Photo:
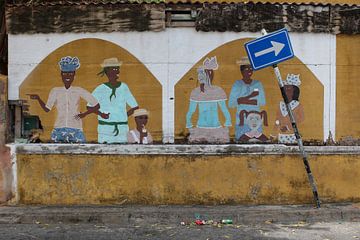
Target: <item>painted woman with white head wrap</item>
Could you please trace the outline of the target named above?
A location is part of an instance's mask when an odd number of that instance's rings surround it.
[[[231,117],[226,105],[227,96],[222,88],[214,85],[212,83],[214,76],[214,70],[218,70],[218,65],[216,57],[214,57],[205,59],[202,66],[197,69],[200,86],[191,91],[189,109],[186,118],[186,126],[189,130],[190,134],[189,138],[189,142],[197,142],[220,143],[229,142],[229,132],[228,127],[231,126]],[[196,128],[193,126],[191,119],[197,108],[199,105],[199,115]],[[219,106],[225,118],[224,126],[221,125],[218,114],[218,108]]]

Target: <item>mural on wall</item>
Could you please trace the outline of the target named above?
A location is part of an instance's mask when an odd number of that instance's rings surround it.
[[[102,71],[98,74],[102,76],[106,75],[108,82],[99,85],[92,93],[92,94],[100,104],[100,108],[98,112],[98,143],[127,143],[127,134],[129,130],[128,121],[128,116],[131,116],[135,110],[139,108],[137,103],[129,88],[125,82],[118,81],[122,62],[119,62],[117,58],[108,58],[110,59],[105,59],[101,65]],[[127,105],[131,107],[127,112]]]
[[[40,137],[43,142],[53,141],[58,142],[89,142],[112,143],[129,143],[129,129],[142,129],[138,143],[150,143],[162,140],[162,87],[160,83],[141,62],[126,50],[113,43],[98,39],[81,39],[65,44],[51,53],[37,65],[20,86],[20,98],[25,100],[29,97],[37,101],[29,101],[29,115],[38,116],[43,127],[43,132]],[[139,107],[146,109],[147,113],[152,112],[152,122],[143,121],[145,117],[142,111],[136,115],[135,121],[131,119]],[[59,66],[63,82],[54,80],[48,81],[59,74]],[[57,110],[57,114],[53,113],[52,107]],[[131,139],[131,143],[137,143],[136,140]],[[136,125],[139,118],[140,127]],[[47,98],[47,102],[42,101]]]
[[[163,101],[162,94],[165,90],[160,83],[141,62],[126,50],[110,42],[97,39],[82,39],[65,44],[51,53],[38,65],[22,83],[20,87],[20,99],[28,99],[27,93],[36,101],[29,101],[29,115],[38,116],[44,129],[41,139],[45,142],[49,141],[57,125],[59,115],[66,115],[68,119],[82,123],[82,128],[78,127],[83,136],[71,139],[76,133],[71,132],[62,142],[89,142],[112,143],[148,143],[161,141],[163,127],[172,127],[173,122],[162,125]],[[168,78],[168,81],[178,82],[175,86],[175,141],[186,139],[191,143],[264,142],[268,142],[267,136],[274,133],[273,127],[267,127],[267,122],[274,124],[278,120],[279,103],[282,99],[273,71],[269,67],[253,73],[242,44],[250,39],[239,39],[224,44],[203,56],[180,80]],[[297,57],[279,65],[283,74],[298,73],[302,78],[301,89],[306,95],[302,100],[303,117],[306,114],[306,121],[301,122],[300,130],[305,140],[323,139],[323,111],[324,99],[318,96],[324,96],[322,84],[307,67]],[[68,55],[75,56],[80,64],[63,78],[84,90],[78,100],[66,103],[73,112],[62,111],[58,109],[61,101],[52,100],[52,105],[41,101],[47,97],[48,103],[53,98],[51,93],[60,86],[61,81],[47,81],[59,74],[58,60]],[[140,108],[152,113],[152,120],[140,126],[133,113]],[[59,114],[47,113],[51,106],[57,110]],[[280,130],[274,134],[278,139],[280,134],[289,134]],[[63,81],[61,89],[67,89]],[[77,88],[70,83],[69,89]],[[134,130],[135,136],[131,133],[130,129]],[[75,57],[70,58],[76,63]],[[82,97],[86,101],[79,101]],[[91,53],[86,49],[92,49]],[[54,140],[59,141],[57,136]]]
[[[252,39],[239,39],[224,44],[206,54],[179,80],[175,86],[175,141],[183,141],[187,139],[191,142],[193,135],[192,128],[187,128],[193,124],[188,121],[190,114],[192,121],[197,122],[201,120],[201,109],[191,112],[188,103],[189,99],[193,101],[194,87],[200,94],[198,66],[203,64],[206,59],[216,56],[218,67],[215,73],[215,81],[217,86],[224,91],[224,96],[228,96],[227,104],[231,119],[232,125],[228,124],[230,142],[248,143],[257,142],[261,143],[278,142],[279,134],[287,134],[292,132],[273,131],[276,120],[283,121],[277,116],[282,116],[278,104],[283,100],[272,68],[266,68],[253,72],[245,53],[244,43]],[[324,96],[324,87],[308,67],[296,57],[278,65],[282,74],[292,76],[293,80],[297,78],[293,73],[300,74],[302,80],[301,85],[302,95],[307,94],[302,99],[301,104],[297,105],[296,92],[292,98],[297,117],[298,126],[304,141],[323,140],[323,120],[324,98],[318,96]],[[218,109],[218,122],[223,123],[228,123],[228,117]],[[287,88],[295,89],[300,86],[286,81]],[[198,142],[210,142],[204,137]],[[207,118],[212,120],[215,118]]]
[[[304,120],[304,111],[303,107],[299,101],[301,80],[300,79],[300,75],[288,74],[286,79],[284,82],[284,88],[287,96],[290,103],[291,111],[292,109],[297,124],[301,124]],[[296,139],[288,113],[286,105],[284,101],[280,101],[278,110],[276,116],[275,125],[275,129],[278,133],[278,143],[293,144],[297,143]]]
[[[42,109],[46,112],[49,112],[55,106],[57,110],[57,115],[53,130],[51,134],[51,140],[56,143],[82,143],[86,142],[82,127],[82,118],[86,117],[89,114],[98,111],[99,107],[98,101],[86,90],[80,87],[72,86],[75,76],[76,71],[80,66],[80,60],[76,57],[67,56],[62,58],[59,62],[59,66],[61,71],[61,76],[64,86],[65,87],[56,87],[52,88],[49,94],[48,99],[46,104],[39,96],[38,94],[28,94],[32,100],[37,100]],[[79,113],[79,103],[81,98],[85,100],[93,107],[88,107],[86,112]]]
[[[222,88],[213,84],[215,73],[213,72],[219,68],[216,57],[206,58],[203,63],[204,64],[197,69],[199,86],[191,91],[190,100],[188,111],[186,115],[186,126],[189,130],[190,133],[189,138],[189,143],[198,143],[202,142],[213,143],[224,143],[229,142],[229,132],[228,127],[231,126],[231,117],[226,105],[227,96]],[[192,117],[197,108],[199,113],[196,127],[193,127],[192,121]],[[219,106],[225,118],[224,127],[220,123],[218,110]]]
[[[150,132],[147,131],[146,126],[149,116],[149,112],[145,109],[136,109],[133,114],[136,124],[136,128],[135,128],[131,130],[127,133],[127,137],[128,143],[149,144],[153,143],[153,139],[150,133]]]
[[[229,100],[229,108],[236,108],[236,115],[235,136],[236,140],[240,140],[240,138],[246,133],[250,132],[251,129],[247,122],[240,124],[240,114],[242,110],[249,111],[260,111],[260,107],[265,105],[265,94],[263,86],[261,82],[257,80],[254,80],[251,78],[253,74],[253,70],[247,57],[243,57],[237,62],[240,66],[240,70],[242,75],[242,80],[236,80],[231,90]],[[259,132],[262,133],[262,127],[260,126]]]
[[[239,141],[240,142],[248,142],[250,143],[265,142],[269,140],[263,133],[262,130],[262,126],[264,123],[264,126],[268,126],[267,115],[266,111],[250,111],[242,110],[240,113],[240,121],[239,126],[241,127],[245,125],[246,124],[249,128],[250,129],[240,136]]]

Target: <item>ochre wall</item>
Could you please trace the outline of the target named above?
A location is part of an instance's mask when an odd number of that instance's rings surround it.
[[[237,203],[246,204],[292,204],[313,203],[313,197],[301,157],[297,154],[293,155],[278,154],[274,155],[231,155],[213,156],[175,155],[77,155],[70,154],[45,155],[19,154],[17,157],[19,196],[20,203],[29,204],[109,204],[124,203],[131,204],[135,203],[144,204],[229,204]],[[319,196],[323,202],[360,201],[360,193],[358,184],[354,184],[354,179],[360,179],[360,159],[358,155],[311,155],[311,165],[314,177],[317,181]]]
[[[193,89],[199,86],[197,74],[197,69],[203,62],[206,57],[211,57],[216,56],[219,66],[218,70],[214,70],[214,77],[213,84],[223,88],[229,98],[231,88],[235,81],[242,79],[240,69],[236,62],[242,57],[247,56],[243,44],[251,39],[242,39],[230,42],[221,46],[210,52],[195,64],[193,68],[183,76],[181,80],[176,84],[175,91],[175,137],[182,140],[188,133],[186,126],[186,114],[188,110],[190,94]],[[323,140],[323,86],[320,82],[314,75],[297,57],[279,65],[283,80],[286,80],[287,74],[300,74],[301,83],[300,88],[300,96],[299,100],[303,107],[305,119],[303,123],[298,124],[300,132],[305,140]],[[268,67],[254,72],[252,79],[260,80],[264,87],[266,101],[266,105],[261,110],[267,110],[269,126],[264,128],[264,133],[268,136],[271,134],[276,135],[273,130],[275,122],[276,113],[279,108],[279,101],[282,99],[276,78],[272,68]],[[232,126],[230,129],[230,135],[234,138],[234,128],[236,111],[233,108],[229,109],[232,120]],[[196,111],[191,120],[196,125],[197,115]],[[222,125],[225,121],[221,112],[218,113],[221,118]]]
[[[50,90],[54,87],[63,86],[60,74],[58,63],[62,57],[69,56],[77,56],[80,60],[81,67],[76,71],[75,79],[72,86],[79,86],[91,92],[99,85],[107,81],[106,76],[101,77],[96,74],[102,70],[100,64],[107,58],[117,57],[123,63],[120,69],[120,75],[119,80],[125,82],[128,86],[141,108],[145,108],[150,111],[149,121],[147,127],[155,140],[161,141],[162,137],[162,89],[161,85],[142,63],[126,50],[115,44],[99,39],[82,39],[65,44],[50,54],[33,70],[20,87],[20,98],[28,101],[30,114],[39,116],[44,129],[42,140],[48,141],[53,127],[56,115],[56,110],[54,109],[48,113],[44,112],[35,100],[30,100],[26,94],[39,94],[42,99],[46,103]],[[83,119],[83,126],[86,139],[89,142],[97,141],[97,117],[93,114]],[[135,127],[134,117],[129,117],[129,124],[130,129]],[[83,102],[82,109],[85,110],[85,102]]]
[[[336,90],[336,139],[338,140],[347,136],[351,136],[356,138],[360,138],[360,103],[359,99],[360,93],[360,79],[359,75],[360,71],[360,35],[338,35],[336,43],[337,44],[336,73],[336,83],[337,81]]]

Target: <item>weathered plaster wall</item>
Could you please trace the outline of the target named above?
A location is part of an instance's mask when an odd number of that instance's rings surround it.
[[[20,86],[28,76],[34,78],[44,60],[53,52],[59,51],[63,45],[70,46],[72,41],[89,38],[95,38],[111,42],[130,54],[146,67],[149,72],[160,82],[162,89],[162,97],[156,93],[156,101],[161,101],[162,115],[162,126],[158,121],[157,126],[161,126],[163,143],[173,142],[177,134],[182,131],[174,130],[179,126],[174,120],[181,121],[182,116],[177,116],[175,110],[179,100],[184,102],[184,98],[175,99],[175,86],[181,79],[185,79],[190,70],[196,67],[201,59],[208,57],[217,49],[235,40],[242,42],[246,39],[258,37],[261,33],[235,33],[231,32],[217,33],[211,32],[207,33],[197,32],[193,29],[185,28],[176,28],[157,33],[151,32],[140,33],[136,32],[120,33],[70,34],[9,35],[9,77],[10,81],[9,90],[9,99],[15,99],[24,98],[25,91],[20,95]],[[308,137],[320,140],[326,140],[330,131],[334,134],[335,124],[335,110],[336,100],[334,96],[336,80],[335,71],[335,61],[336,39],[334,35],[326,34],[291,33],[291,38],[297,60],[287,63],[280,64],[280,68],[283,72],[284,79],[287,73],[304,74],[303,82],[319,82],[322,86],[315,84],[315,89],[320,89],[315,95],[322,101],[315,101],[316,111],[308,109],[308,126],[313,125],[304,132],[312,132],[316,128],[316,133]],[[222,79],[225,85],[229,85],[239,78],[238,67],[235,62],[230,62],[220,61],[220,68],[224,75]],[[241,58],[243,50],[239,44],[239,50],[222,47],[221,54],[223,59],[231,55],[230,59]],[[274,90],[267,94],[268,99],[274,97],[276,85],[275,77],[266,73],[266,78],[259,79],[269,86],[273,84]],[[129,78],[128,84],[143,81],[135,72],[119,76]],[[91,76],[82,72],[83,76],[90,76],[86,80],[86,87],[90,89],[96,77],[95,72]],[[307,96],[306,91],[313,90],[308,88],[302,89],[301,99],[310,102],[313,96]],[[100,45],[82,54],[88,56],[103,49]],[[62,51],[63,54],[69,55],[80,52],[81,47],[70,51]],[[137,88],[144,96],[153,90]],[[48,67],[55,75],[56,64]],[[47,83],[48,73],[45,73],[43,83]],[[87,69],[92,69],[91,64],[98,65],[92,61]],[[230,75],[229,72],[236,72],[238,75]],[[319,114],[322,115],[322,119],[315,117]],[[255,76],[263,76],[265,71]],[[179,104],[187,105],[188,101]],[[313,122],[313,114],[317,122]],[[150,117],[149,124],[153,121]],[[159,109],[159,105],[153,106]],[[216,77],[221,77],[218,73]],[[161,115],[156,113],[156,117]],[[119,58],[123,57],[120,53]]]
[[[34,204],[106,204],[138,203],[143,204],[216,204],[235,203],[258,204],[290,204],[313,203],[313,198],[302,161],[295,147],[286,147],[282,145],[255,145],[251,146],[227,145],[213,147],[209,145],[160,147],[155,155],[154,146],[149,146],[145,149],[138,146],[119,147],[88,145],[75,148],[69,145],[63,146],[38,145],[34,146],[18,146],[17,162],[18,166],[18,185],[19,203]],[[353,182],[360,177],[360,159],[356,148],[336,148],[326,147],[320,148],[308,147],[307,149],[311,154],[309,158],[313,173],[317,182],[319,195],[323,202],[360,201],[359,186]],[[133,152],[137,154],[130,155],[125,152]],[[183,154],[184,150],[192,154]]]
[[[358,82],[359,78],[360,60],[360,35],[355,35],[351,36],[345,35],[337,35],[337,49],[336,60],[337,64],[336,69],[337,73],[337,93],[336,120],[336,138],[339,139],[347,137],[360,138],[360,129],[359,124],[360,120],[359,103],[358,99],[360,94],[360,90]]]

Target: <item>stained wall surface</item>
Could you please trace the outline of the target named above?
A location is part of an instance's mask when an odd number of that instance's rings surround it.
[[[260,154],[211,156],[207,155],[146,155],[64,154],[43,155],[33,154],[17,154],[18,172],[18,186],[19,202],[26,204],[176,204],[295,204],[313,203],[312,193],[301,158],[296,154]],[[310,155],[313,174],[317,183],[319,195],[323,203],[330,202],[343,202],[350,201],[355,202],[360,200],[359,187],[353,180],[359,178],[360,161],[358,155],[335,154],[325,155]]]

